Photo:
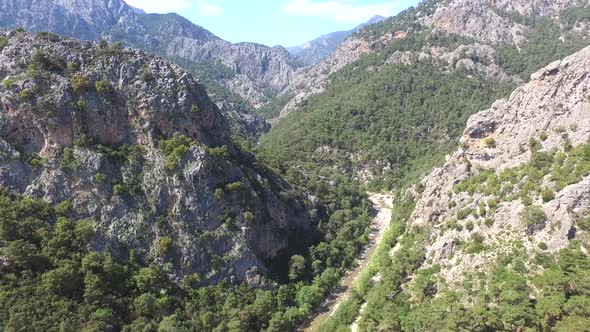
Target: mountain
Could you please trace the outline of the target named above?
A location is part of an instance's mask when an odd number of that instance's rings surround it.
[[[480,1],[476,16],[462,1],[452,2],[427,1],[381,23],[372,25],[348,38],[335,53],[319,64],[299,70],[291,84],[275,102],[272,109],[263,109],[274,124],[272,131],[262,137],[258,150],[270,163],[295,165],[310,162],[336,168],[359,179],[394,185],[409,168],[408,163],[427,157],[430,161],[418,163],[416,167],[432,166],[433,153],[441,159],[447,152],[459,138],[466,118],[529,79],[531,73],[549,63],[579,50],[589,44],[588,7],[578,7],[578,1],[571,1],[569,7],[564,3],[513,7],[534,16],[524,16],[518,12],[510,12],[514,2]],[[488,31],[496,31],[494,37],[475,35],[483,29],[479,24],[482,17],[491,22],[501,22],[487,27]],[[444,18],[461,16],[460,22],[474,22],[454,31],[455,24],[445,25]],[[514,31],[515,37],[508,38],[508,31]],[[486,15],[479,12],[482,7]]]
[[[383,250],[392,254],[380,257],[378,272],[382,278],[366,296],[369,300],[357,327],[364,331],[391,330],[398,329],[431,331],[433,326],[453,330],[541,330],[574,331],[587,329],[589,307],[587,290],[590,285],[587,274],[590,263],[587,253],[589,249],[590,183],[590,121],[587,115],[590,110],[590,47],[556,62],[533,74],[529,83],[515,90],[508,99],[498,100],[491,108],[470,117],[461,140],[461,147],[449,157],[442,167],[434,169],[418,186],[399,195],[399,212],[393,221],[399,223],[398,232]]]
[[[291,47],[287,47],[288,51],[295,56],[301,58],[306,65],[312,65],[321,61],[336,51],[336,50],[349,35],[363,28],[368,25],[378,23],[386,19],[378,15],[373,17],[367,22],[349,31],[341,31],[335,32],[321,36],[300,46]]]
[[[354,262],[370,235],[371,207],[363,186],[342,175],[310,172],[301,177],[281,176],[233,142],[229,122],[194,76],[182,68],[156,56],[125,47],[118,43],[78,41],[46,32],[0,31],[0,222],[0,330],[86,330],[109,331],[131,330],[210,331],[216,328],[245,331],[267,329],[275,331],[294,330],[336,285],[337,281]]]
[[[48,1],[28,0],[0,0],[0,26],[9,29],[24,28],[30,31],[46,31],[80,39],[93,40],[123,41],[125,45],[135,47],[163,56],[189,69],[205,82],[212,97],[232,124],[237,135],[249,140],[255,140],[258,135],[266,130],[266,124],[253,115],[253,107],[259,107],[285,88],[295,69],[302,65],[284,49],[280,47],[273,48],[253,43],[232,44],[221,39],[205,29],[176,14],[146,14],[138,11],[121,0],[104,1],[100,0],[52,0]]]
[[[532,50],[541,43],[551,49],[543,51],[554,52],[565,47],[558,45],[559,37],[565,44],[588,34],[587,20],[583,17],[588,3],[583,0],[543,1],[536,2],[522,1],[499,1],[479,0],[475,2],[455,0],[450,1],[426,0],[416,7],[412,7],[395,16],[380,23],[371,25],[350,36],[332,55],[316,65],[300,69],[279,98],[281,102],[276,104],[268,117],[274,118],[273,122],[285,116],[306,101],[309,97],[323,92],[330,81],[330,76],[346,66],[358,61],[364,55],[386,53],[388,48],[394,48],[407,43],[406,38],[426,33],[436,35],[445,34],[463,38],[465,45],[477,43],[493,46],[499,52],[494,61],[498,64],[510,55],[515,62],[522,47],[526,49],[525,59],[530,62],[541,60],[546,55],[532,54],[541,50]],[[538,63],[536,67],[524,69],[532,63],[514,63],[512,70],[525,76],[540,68]],[[553,60],[570,53],[574,50],[553,55]],[[438,52],[425,46],[425,53]],[[418,55],[422,50],[415,49],[413,54]],[[277,107],[282,108],[279,116]],[[552,42],[551,46],[546,45]]]
[[[299,232],[313,233],[314,226],[308,212],[311,207],[285,181],[257,163],[251,155],[241,151],[231,142],[229,125],[216,106],[210,101],[204,88],[186,71],[161,59],[138,51],[100,43],[80,42],[45,33],[10,32],[1,34],[0,70],[3,80],[0,95],[0,187],[54,204],[68,206],[64,216],[79,219],[91,218],[95,232],[91,244],[95,250],[111,249],[116,255],[126,257],[131,249],[140,257],[152,259],[178,279],[198,272],[203,283],[212,283],[231,274],[243,281],[251,268],[267,274],[270,261],[281,251],[288,249]]]

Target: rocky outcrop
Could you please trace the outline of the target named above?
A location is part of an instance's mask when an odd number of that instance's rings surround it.
[[[519,84],[523,81],[517,76],[506,73],[501,67],[496,64],[496,50],[492,47],[488,45],[477,43],[466,45],[460,45],[453,49],[449,49],[441,47],[424,47],[420,52],[402,51],[396,51],[387,59],[386,64],[400,64],[409,65],[417,63],[428,63],[444,71],[452,72],[455,71],[461,71],[470,75],[476,75],[499,81],[507,81]]]
[[[145,259],[155,261],[176,278],[199,272],[206,284],[231,276],[254,279],[253,272],[265,273],[269,262],[293,245],[313,239],[314,227],[307,201],[278,176],[256,162],[253,156],[241,151],[231,143],[228,123],[202,87],[190,74],[173,64],[135,50],[59,38],[49,35],[18,32],[0,33],[0,40],[4,40],[0,55],[0,185],[16,192],[70,207],[68,215],[75,219],[92,218],[96,232],[92,245],[99,250],[109,249],[124,256],[133,250]]]
[[[570,240],[588,236],[576,227],[577,220],[590,214],[590,175],[583,172],[563,183],[559,183],[557,169],[536,180],[535,175],[522,166],[526,164],[538,168],[548,162],[552,168],[553,158],[573,158],[569,151],[590,141],[590,47],[549,66],[532,75],[530,82],[514,91],[508,100],[499,100],[490,109],[471,116],[461,142],[462,148],[449,157],[444,166],[435,170],[422,181],[423,190],[412,217],[414,227],[431,226],[430,244],[426,248],[429,265],[440,265],[442,279],[451,283],[460,282],[467,273],[492,266],[496,258],[512,248],[513,241],[519,241],[532,256],[542,242],[549,252],[556,252],[568,246]],[[481,251],[465,249],[476,235],[486,249]],[[588,162],[587,152],[579,152],[581,160]],[[460,185],[477,177],[482,178],[465,186]],[[534,192],[542,188],[549,193]],[[532,219],[527,214],[536,215]]]
[[[121,0],[104,1],[100,0],[53,0],[49,1],[25,0],[1,0],[0,5],[0,26],[11,29],[22,27],[32,31],[48,31],[75,38],[91,40],[106,39],[110,41],[124,41],[131,46],[136,47],[174,59],[178,58],[199,64],[206,64],[212,60],[223,64],[236,75],[242,75],[239,81],[222,77],[213,77],[221,84],[229,88],[256,106],[260,106],[273,95],[283,90],[296,69],[302,65],[282,47],[269,47],[252,43],[244,43],[234,44],[224,41],[205,29],[176,14],[147,14],[138,12]],[[246,79],[244,87],[239,84]]]
[[[525,34],[528,28],[503,14],[505,13],[516,12],[523,16],[543,16],[554,17],[559,14],[562,9],[590,4],[587,0],[534,1],[482,0],[452,0],[446,1],[431,2],[425,6],[431,14],[423,14],[420,18],[421,23],[431,28],[475,39],[480,42],[496,45],[510,43],[520,45],[526,42]]]

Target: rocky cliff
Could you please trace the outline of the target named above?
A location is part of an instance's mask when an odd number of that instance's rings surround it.
[[[92,0],[56,0],[46,1],[26,0],[1,0],[0,5],[0,26],[10,29],[15,29],[21,27],[31,31],[48,31],[75,38],[91,40],[106,39],[112,42],[119,40],[124,41],[131,46],[140,48],[164,56],[206,65],[212,61],[223,65],[232,72],[231,77],[214,77],[217,82],[233,91],[256,107],[261,106],[277,93],[284,89],[296,68],[302,65],[282,47],[271,47],[250,43],[232,44],[221,39],[205,29],[176,14],[147,14],[136,11],[121,0],[106,1]]]
[[[509,253],[518,241],[530,258],[541,248],[553,254],[568,247],[573,240],[587,241],[586,229],[579,223],[590,213],[590,113],[590,47],[582,51],[552,64],[533,75],[530,82],[514,91],[508,100],[497,101],[492,107],[471,117],[461,142],[463,147],[453,154],[441,168],[436,169],[422,181],[423,189],[411,218],[413,227],[431,227],[431,232],[426,251],[427,264],[422,267],[440,266],[441,283],[457,284],[463,281],[466,275],[479,271],[486,271],[493,267],[497,258]],[[534,261],[528,260],[529,268],[536,269]],[[480,249],[470,246],[476,241]]]
[[[0,38],[0,185],[16,192],[64,206],[72,218],[92,218],[96,232],[92,245],[97,249],[110,249],[126,255],[130,250],[165,267],[169,274],[179,277],[198,272],[206,283],[232,275],[242,280],[253,271],[265,272],[270,261],[297,241],[299,245],[310,239],[314,228],[305,199],[294,191],[285,181],[257,163],[253,156],[241,151],[231,143],[228,123],[195,78],[176,65],[138,51],[104,43],[80,42],[45,33],[1,32]],[[298,234],[308,231],[304,241]]]

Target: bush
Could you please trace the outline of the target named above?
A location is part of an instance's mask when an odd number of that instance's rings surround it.
[[[9,41],[8,37],[0,37],[0,51],[1,51],[7,46]]]
[[[107,181],[107,177],[106,175],[101,173],[97,173],[95,176],[95,180],[99,183],[105,183]]]
[[[226,190],[231,192],[232,191],[239,191],[243,189],[243,183],[240,181],[236,181],[236,182],[228,184],[225,187]]]
[[[554,191],[549,188],[546,188],[542,190],[541,194],[543,202],[548,202],[554,199],[555,197]]]
[[[215,190],[214,197],[219,200],[223,198],[224,194],[224,190],[220,188],[218,188]]]
[[[533,138],[532,137],[529,141],[528,146],[530,151],[532,152],[536,152],[542,148],[542,146],[540,142]]]
[[[123,185],[119,184],[115,184],[113,187],[113,191],[115,195],[121,195],[125,193],[126,191],[125,187]]]
[[[76,107],[81,111],[85,111],[87,106],[86,102],[84,100],[80,99],[76,102]]]
[[[60,40],[60,39],[59,35],[55,34],[56,33],[41,31],[43,32],[39,32],[36,34],[37,38],[43,39],[46,40],[53,42],[59,42]]]
[[[91,87],[90,80],[86,77],[82,75],[75,75],[70,78],[70,85],[72,88],[76,93],[82,93],[87,91],[91,89]]]
[[[9,89],[13,87],[16,81],[12,78],[6,78],[2,81],[2,85],[3,85],[5,89]]]
[[[545,242],[542,242],[538,243],[538,245],[539,249],[543,250],[547,250],[548,248],[547,244]]]
[[[457,219],[462,220],[466,218],[473,213],[473,209],[469,208],[465,208],[460,210],[457,212]]]
[[[33,91],[30,89],[24,89],[20,92],[19,97],[19,99],[22,101],[26,101],[32,98],[33,94]]]
[[[174,135],[173,137],[167,140],[160,140],[159,144],[160,148],[167,157],[164,165],[167,170],[172,171],[176,170],[180,161],[188,152],[192,146],[196,146],[196,142],[189,138],[183,135]]]
[[[252,212],[248,211],[247,210],[244,214],[244,219],[247,225],[249,226],[253,225],[254,221],[254,216]]]
[[[157,254],[159,256],[163,256],[167,254],[169,252],[173,245],[173,239],[167,236],[159,239],[158,243]]]
[[[74,150],[71,148],[67,147],[63,149],[61,161],[61,166],[71,171],[72,171],[76,169],[78,165],[76,160],[74,156]]]
[[[526,226],[538,225],[546,221],[547,216],[545,212],[542,207],[536,206],[530,206],[525,208],[521,214],[521,218],[523,222],[524,222]]]
[[[113,92],[114,90],[112,86],[109,81],[104,80],[102,80],[95,83],[95,87],[97,92],[103,94],[109,94]]]
[[[539,139],[544,142],[545,141],[548,139],[548,134],[545,132],[541,132],[539,136]]]
[[[488,137],[484,139],[484,146],[490,148],[495,148],[496,146],[496,142],[494,138],[492,137]]]

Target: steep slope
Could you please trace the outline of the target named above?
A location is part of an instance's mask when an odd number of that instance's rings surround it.
[[[288,102],[276,119],[273,129],[261,139],[259,150],[265,159],[276,164],[299,164],[308,162],[330,167],[365,181],[375,180],[390,187],[410,173],[418,174],[428,170],[436,159],[451,151],[458,140],[467,117],[479,109],[489,106],[494,99],[507,95],[510,90],[528,80],[531,72],[557,59],[579,50],[590,43],[587,24],[590,7],[569,7],[560,11],[559,17],[530,16],[524,17],[517,13],[503,14],[511,22],[524,22],[527,32],[522,36],[528,40],[519,46],[504,43],[499,45],[470,37],[445,32],[419,23],[425,17],[431,17],[428,5],[444,6],[438,2],[425,2],[415,9],[410,9],[396,17],[375,25],[350,37],[334,55],[323,63],[309,68],[307,73],[294,79],[298,86],[291,85],[280,101]],[[356,44],[359,48],[346,48],[348,44]],[[275,112],[284,105],[275,103]],[[293,99],[289,91],[298,91]],[[550,13],[549,9],[543,9],[542,13]],[[342,51],[350,56],[341,56]]]
[[[407,231],[390,241],[379,262],[381,280],[367,296],[369,302],[358,328],[368,331],[388,329],[419,330],[430,331],[434,327],[455,330],[544,330],[573,331],[586,329],[589,323],[588,270],[590,199],[590,50],[590,46],[533,74],[529,83],[515,90],[508,100],[499,100],[489,109],[470,117],[461,142],[462,147],[448,158],[445,164],[423,179],[418,189],[409,191],[398,198],[398,215],[392,221]]]
[[[254,330],[291,331],[312,312],[337,285],[339,279],[354,263],[370,234],[371,208],[364,187],[343,175],[314,172],[298,173],[286,172],[289,183],[232,143],[229,124],[200,84],[188,72],[160,58],[114,44],[85,42],[65,39],[50,33],[34,34],[16,31],[0,33],[0,284],[0,330],[169,330],[173,331]]]
[[[130,250],[165,267],[167,272],[179,278],[197,272],[207,284],[233,274],[242,281],[249,270],[268,271],[269,262],[281,251],[306,242],[296,236],[302,232],[313,234],[313,226],[305,202],[289,185],[232,144],[228,124],[200,84],[187,72],[161,59],[137,51],[101,44],[64,40],[49,34],[2,33],[0,60],[1,91],[0,96],[0,186],[56,204],[62,203],[69,207],[68,217],[92,218],[96,233],[92,241],[94,248],[101,250],[108,248],[125,257]]]
[[[292,54],[302,59],[304,64],[309,65],[316,64],[334,53],[346,38],[353,33],[369,25],[381,22],[386,19],[381,16],[375,16],[368,21],[351,30],[345,31],[339,31],[323,35],[302,45],[291,47],[287,47],[287,50]]]
[[[454,36],[462,38],[464,47],[491,47],[496,51],[491,61],[485,64],[499,66],[506,71],[500,77],[519,75],[526,80],[529,74],[551,61],[572,53],[580,48],[566,46],[571,43],[577,44],[579,40],[587,37],[589,33],[588,20],[588,2],[583,0],[549,1],[496,1],[486,0],[470,1],[454,0],[450,1],[428,0],[421,3],[415,8],[410,8],[396,16],[362,29],[348,38],[333,55],[314,66],[298,70],[290,85],[282,94],[282,99],[268,117],[275,117],[274,122],[305,104],[309,97],[323,93],[332,80],[330,76],[368,54],[387,52],[388,48],[400,48],[394,44],[403,44],[406,38],[418,35],[433,36],[431,42],[421,43],[423,47],[412,50],[411,54],[405,54],[405,59],[421,60],[425,57],[445,61],[448,59],[440,59],[442,53],[454,51],[450,49],[440,49],[435,36]],[[457,54],[455,60],[465,58],[465,54]]]
[[[265,124],[252,116],[253,111],[252,106],[259,107],[285,88],[295,69],[301,65],[284,49],[280,47],[273,48],[251,43],[232,44],[221,39],[205,29],[176,14],[147,14],[138,12],[121,0],[106,1],[92,0],[54,0],[48,1],[26,0],[1,0],[0,5],[0,26],[9,29],[24,28],[31,31],[48,31],[75,38],[90,40],[106,39],[112,42],[123,41],[126,45],[136,47],[165,57],[187,67],[204,79],[210,89],[216,92],[216,101],[230,120],[237,125],[237,132],[242,136],[256,136],[265,130]]]

